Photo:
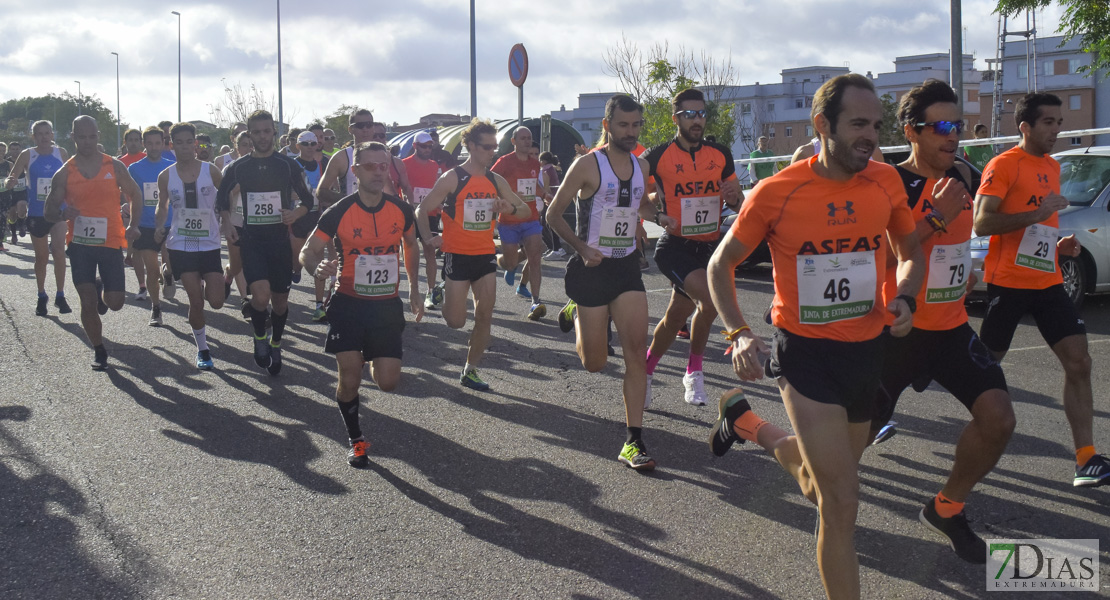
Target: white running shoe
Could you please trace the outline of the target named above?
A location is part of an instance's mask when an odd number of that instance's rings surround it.
[[[646,392],[644,404],[643,408],[645,411],[649,409],[652,403],[652,383],[653,375],[649,374],[646,377]]]
[[[685,401],[689,404],[696,406],[704,406],[707,402],[707,397],[704,390],[704,379],[702,371],[696,371],[691,373],[687,373],[683,378],[683,384],[685,388]]]

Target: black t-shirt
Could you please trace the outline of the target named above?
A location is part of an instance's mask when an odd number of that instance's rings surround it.
[[[307,187],[303,168],[294,159],[278,153],[274,153],[262,159],[251,155],[240,158],[226,168],[217,196],[216,206],[218,211],[230,210],[231,192],[238,184],[241,196],[236,199],[244,208],[244,237],[274,240],[288,237],[288,227],[281,222],[280,209],[290,210],[302,205],[311,212],[314,206],[313,194]],[[293,195],[294,191],[301,202],[296,204]]]

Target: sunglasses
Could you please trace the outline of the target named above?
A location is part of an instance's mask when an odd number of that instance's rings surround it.
[[[199,144],[196,146],[200,149],[208,149],[212,146],[208,144]]]
[[[943,136],[949,135],[954,131],[958,134],[962,134],[965,127],[963,120],[959,121],[946,121],[920,122],[915,124],[916,127],[931,127],[936,134]]]
[[[708,112],[704,109],[699,110],[684,110],[673,113],[676,117],[677,116],[688,119],[701,118],[706,118]]]
[[[334,141],[336,138],[336,136],[324,136],[323,139],[325,141]]]
[[[497,144],[478,144],[478,146],[487,151],[493,151],[497,150],[498,146]]]
[[[368,122],[363,122],[351,123],[350,126],[359,129],[366,129],[370,128],[374,126],[373,120]]]
[[[317,142],[299,142],[299,145],[304,146],[313,147],[317,146]]]

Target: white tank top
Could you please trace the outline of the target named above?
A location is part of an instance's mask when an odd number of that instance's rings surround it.
[[[193,252],[219,250],[221,246],[218,215],[215,208],[217,191],[212,181],[208,163],[202,163],[199,175],[195,184],[195,198],[190,193],[187,197],[186,185],[182,182],[176,165],[168,169],[168,183],[169,203],[172,209],[173,217],[166,244],[170,250]]]
[[[635,250],[635,235],[639,217],[638,212],[644,193],[643,176],[638,160],[632,155],[633,174],[629,180],[623,181],[616,176],[604,150],[592,153],[596,158],[600,174],[598,190],[589,198],[576,197],[577,221],[577,236],[591,247],[597,249],[607,258],[623,258]]]
[[[358,190],[356,177],[353,172],[354,160],[354,156],[353,147],[348,147],[343,149],[347,155],[348,165],[345,177],[345,183],[344,196],[349,195],[354,193]]]

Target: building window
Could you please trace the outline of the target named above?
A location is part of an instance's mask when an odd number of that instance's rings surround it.
[[[1054,61],[1043,61],[1043,68],[1038,74],[1047,76],[1048,75],[1055,75]]]
[[[1082,144],[1082,138],[1080,137],[1072,137],[1071,136],[1070,141],[1071,146],[1081,146]]]
[[[751,103],[749,102],[744,102],[742,103],[741,104],[741,113],[746,115],[751,113]]]
[[[1081,96],[1077,94],[1069,95],[1069,110],[1080,110],[1081,106]]]
[[[776,131],[774,127],[770,127],[772,128],[769,128],[769,138],[774,139],[776,136]]]
[[[767,105],[767,110],[768,112],[772,112],[775,110],[775,106],[774,102],[768,102]]]
[[[974,88],[970,88],[966,90],[966,102],[974,102],[978,101],[978,95],[977,97],[978,90]]]
[[[1080,66],[1080,59],[1068,59],[1068,69],[1069,73],[1078,73]]]
[[[814,134],[812,125],[806,125],[805,129],[805,133],[806,137],[812,138]]]
[[[803,98],[799,98],[795,99],[795,109],[799,109],[804,107],[804,102],[805,102]]]
[[[1028,77],[1027,69],[1028,65],[1026,64],[1017,64],[1017,79],[1027,79]]]
[[[785,129],[785,136],[788,137],[792,137],[792,126],[786,126]]]

